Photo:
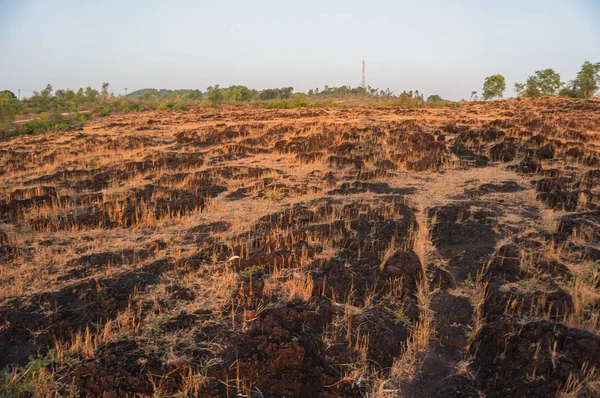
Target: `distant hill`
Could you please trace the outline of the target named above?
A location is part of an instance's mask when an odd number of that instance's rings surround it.
[[[127,94],[127,97],[139,98],[143,98],[145,94],[152,94],[157,90],[153,88],[145,88],[143,89],[137,90]],[[163,95],[175,93],[180,93],[185,94],[189,93],[192,89],[181,89],[173,90],[165,89],[161,89],[159,90],[158,90],[160,95],[162,96]]]

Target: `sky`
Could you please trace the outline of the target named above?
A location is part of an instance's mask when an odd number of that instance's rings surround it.
[[[600,0],[432,0],[426,1],[382,0],[362,1],[346,0],[252,0],[190,1],[118,0],[87,1],[75,0],[0,0],[0,90],[8,89],[26,96],[50,83],[54,89],[91,86],[98,89],[103,82],[110,82],[110,91],[118,94],[143,88],[197,88],[203,90],[210,85],[219,84],[223,87],[239,83],[255,89],[290,86],[299,92],[322,86],[360,85],[362,64],[365,59],[367,85],[391,90],[397,94],[405,90],[418,90],[426,96],[434,94],[453,100],[469,97],[473,90],[480,92],[486,76],[500,73],[505,76],[508,88],[505,97],[513,96],[514,82],[523,82],[538,69],[554,68],[566,82],[574,78],[584,61],[600,62]]]

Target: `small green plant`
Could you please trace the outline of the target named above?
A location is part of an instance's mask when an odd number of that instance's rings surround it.
[[[517,284],[523,287],[526,287],[530,285],[531,281],[527,279],[519,279],[518,281],[517,279]]]
[[[272,201],[278,202],[284,199],[286,195],[284,191],[280,189],[274,188],[275,189],[271,189],[264,191],[264,198],[268,199]]]
[[[256,265],[243,269],[245,270],[240,271],[239,274],[244,277],[248,277],[260,271],[264,271],[264,266],[260,265]]]
[[[154,316],[149,319],[148,322],[152,330],[158,330],[169,321],[169,316],[166,314],[159,314],[161,315]]]
[[[474,280],[470,272],[467,276],[467,277],[464,282],[464,286],[468,288],[473,287],[475,283],[474,284]]]
[[[401,311],[397,311],[394,313],[395,317],[394,321],[396,324],[401,323],[408,327],[412,326],[412,323],[411,319],[403,312]]]
[[[30,358],[30,362],[24,367],[10,370],[5,369],[0,372],[0,396],[4,397],[43,396],[52,396],[57,390],[57,386],[54,380],[53,373],[53,368],[62,362],[54,349],[43,355]]]

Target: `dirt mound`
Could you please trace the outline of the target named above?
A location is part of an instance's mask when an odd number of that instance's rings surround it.
[[[587,376],[581,372],[583,365],[599,368],[600,364],[600,338],[588,332],[577,329],[570,329],[563,325],[546,321],[524,323],[509,318],[487,324],[481,329],[471,347],[471,351],[476,357],[471,367],[478,372],[478,378],[486,395],[492,397],[513,397],[532,396],[537,397],[554,396],[560,388],[565,385],[570,376],[580,380]]]
[[[58,291],[45,292],[28,297],[13,299],[0,306],[0,319],[4,325],[0,332],[0,348],[4,354],[0,361],[0,368],[10,364],[24,364],[30,356],[38,352],[45,352],[52,343],[54,338],[70,338],[72,333],[83,330],[87,327],[94,328],[98,323],[116,316],[119,311],[127,308],[130,296],[134,289],[141,289],[159,281],[161,273],[168,269],[169,265],[167,261],[159,261],[147,265],[138,271],[127,272],[113,278],[94,280],[87,280],[65,287]]]

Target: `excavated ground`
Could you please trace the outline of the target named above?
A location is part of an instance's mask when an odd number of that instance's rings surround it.
[[[45,389],[55,394],[98,397],[146,396],[359,397],[499,397],[600,396],[600,202],[600,100],[539,99],[465,103],[456,108],[418,109],[376,108],[273,110],[239,107],[118,115],[92,121],[82,130],[8,139],[0,142],[0,368],[4,373],[0,396]]]

